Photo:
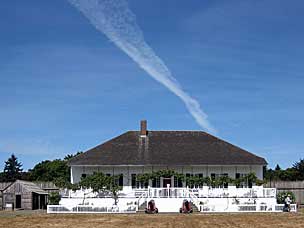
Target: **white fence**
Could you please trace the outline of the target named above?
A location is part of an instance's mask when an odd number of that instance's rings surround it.
[[[126,208],[120,208],[115,206],[111,207],[96,207],[85,205],[78,205],[74,207],[70,208],[66,207],[62,205],[48,205],[47,208],[47,213],[136,213],[137,209],[137,207],[135,206],[130,206]]]
[[[152,198],[186,198],[191,196],[189,195],[193,195],[200,198],[276,198],[276,188],[265,188],[257,186],[252,188],[238,188],[234,187],[222,188],[213,188],[205,187],[197,189],[183,188],[149,188],[146,190],[147,194],[147,197]]]
[[[134,213],[138,210],[137,206],[130,206],[127,208],[122,209],[117,207],[95,207],[83,205],[79,205],[72,208],[69,208],[62,205],[47,205],[47,213],[55,214],[60,213]],[[284,204],[276,204],[271,206],[265,205],[261,205],[239,204],[241,205],[236,205],[225,208],[220,208],[215,205],[200,205],[198,208],[200,212],[206,213],[229,212],[283,212]],[[297,204],[291,204],[291,212],[297,212]]]
[[[252,188],[237,188],[234,186],[230,186],[227,188],[213,188],[205,186],[202,188],[155,188],[137,189],[133,189],[130,191],[124,191],[124,190],[119,193],[119,198],[126,198],[133,197],[137,198],[141,197],[145,192],[149,198],[180,198],[189,197],[189,192],[199,198],[255,198],[276,198],[276,188],[264,188],[261,186],[255,186]],[[94,193],[89,189],[88,189],[74,191],[64,190],[60,192],[62,197],[73,198],[102,198],[113,197],[109,194],[103,193]]]
[[[147,197],[152,198],[182,198],[189,197],[189,190],[185,188],[148,188],[147,193]]]
[[[191,191],[199,197],[214,198],[236,198],[234,197],[241,198],[276,198],[276,189],[274,188],[264,188],[261,186],[256,186],[252,188],[237,188],[233,186],[226,188],[207,188],[189,190]]]
[[[244,204],[240,205],[236,205],[232,207],[223,208],[219,208],[214,205],[201,205],[199,209],[202,212],[213,212],[211,213],[218,212],[283,212],[284,204],[276,204],[271,206],[265,205],[255,205]],[[290,212],[297,212],[297,205],[295,204],[291,204]]]

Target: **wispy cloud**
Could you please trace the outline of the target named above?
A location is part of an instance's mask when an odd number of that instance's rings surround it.
[[[126,1],[124,0],[67,0],[88,18],[92,25],[94,25],[97,30],[105,34],[111,41],[131,58],[144,70],[157,81],[162,84],[182,100],[190,113],[201,127],[212,133],[216,133],[216,131],[207,119],[207,114],[203,112],[198,101],[193,98],[188,94],[182,88],[163,61],[158,57],[150,46],[146,43],[142,32],[136,22],[136,18],[132,11],[130,10]]]

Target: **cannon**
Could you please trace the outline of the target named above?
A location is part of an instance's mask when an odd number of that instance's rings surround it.
[[[180,213],[192,213],[193,211],[193,209],[192,209],[189,201],[185,199],[184,201],[183,199],[183,203],[181,208],[180,209]]]
[[[145,213],[149,214],[153,214],[158,213],[158,209],[155,205],[155,201],[154,200],[150,200],[148,203],[148,205],[146,209],[145,208]]]

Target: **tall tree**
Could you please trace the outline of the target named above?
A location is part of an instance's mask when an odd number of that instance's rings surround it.
[[[304,159],[300,159],[300,161],[299,161],[292,165],[294,166],[292,168],[296,171],[297,175],[297,180],[304,180]]]
[[[20,178],[23,168],[22,170],[22,165],[20,162],[19,163],[17,158],[13,153],[9,159],[8,157],[8,159],[5,163],[4,171],[5,181],[15,181],[15,180]]]
[[[58,159],[56,159],[52,161],[47,160],[39,163],[31,170],[30,171],[31,180],[36,181],[54,181],[58,178],[68,181],[70,180],[70,175],[69,168],[67,165],[67,161],[62,160]]]
[[[281,169],[281,168],[278,163],[275,168],[275,171],[280,171]]]
[[[64,157],[64,160],[67,161],[83,153],[82,151],[79,151],[75,154],[69,154]]]
[[[70,154],[65,156],[63,160],[62,159],[48,160],[43,161],[35,165],[33,169],[29,170],[30,175],[30,179],[33,181],[52,181],[60,185],[61,186],[65,184],[66,183],[70,182],[70,169],[68,165],[68,163],[70,159],[83,153],[83,152],[80,151],[75,154]]]

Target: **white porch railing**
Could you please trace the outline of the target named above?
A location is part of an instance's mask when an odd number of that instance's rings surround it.
[[[233,205],[235,206],[225,208],[225,209],[217,207],[214,205],[201,205],[200,207],[200,211],[203,212],[283,212],[284,204],[277,204],[270,206],[259,204],[261,205],[242,204],[238,205]],[[297,212],[297,206],[298,205],[294,204],[289,205],[291,206],[290,212]]]
[[[156,188],[138,189],[134,189],[127,191],[122,191],[118,194],[120,198],[131,197],[139,198],[144,194],[142,193],[147,193],[149,198],[180,198],[189,197],[189,192],[199,198],[255,198],[276,198],[276,188],[264,188],[261,186],[256,186],[252,188],[237,188],[234,186],[230,186],[227,188],[213,188],[206,186],[202,188]],[[88,189],[83,190],[71,191],[65,190],[61,191],[61,196],[65,198],[102,198],[113,197],[109,194],[101,193],[94,193]]]
[[[190,197],[190,194],[199,198],[276,198],[276,188],[265,188],[261,187],[247,188],[238,188],[234,187],[224,188],[214,188],[204,187],[199,189],[181,188],[149,188],[146,190],[140,190],[140,196],[143,192],[147,192],[147,198],[186,198]]]
[[[241,198],[276,198],[276,189],[274,188],[265,188],[257,186],[252,188],[237,188],[234,186],[230,186],[227,188],[214,188],[204,187],[199,189],[195,189],[189,190],[194,192],[198,197],[205,198],[224,198],[222,197],[229,198],[236,198],[234,197]]]
[[[189,197],[190,192],[189,191],[187,188],[148,188],[147,191],[147,197],[152,198],[185,198]]]
[[[135,206],[130,206],[126,208],[121,208],[113,206],[114,207],[96,207],[85,205],[78,205],[74,207],[70,208],[60,205],[48,205],[47,208],[47,213],[136,213],[137,209],[137,207]]]

